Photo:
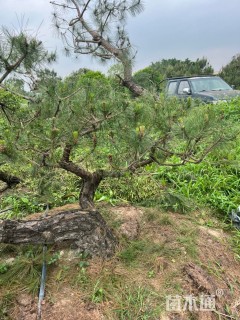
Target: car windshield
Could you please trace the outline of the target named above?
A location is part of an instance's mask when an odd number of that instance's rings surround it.
[[[233,90],[226,82],[219,77],[202,77],[200,78],[196,78],[190,79],[192,87],[192,89],[194,92],[213,91],[229,90]]]

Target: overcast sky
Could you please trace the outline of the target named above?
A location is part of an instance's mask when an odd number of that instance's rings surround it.
[[[188,58],[192,60],[199,58],[206,57],[217,72],[232,59],[232,57],[240,52],[240,0],[144,0],[145,9],[141,14],[136,17],[129,19],[127,29],[132,43],[137,50],[137,54],[134,69],[136,71],[149,65],[153,62],[171,58],[184,59]],[[23,20],[25,26],[28,19],[28,28],[32,30],[38,30],[38,36],[45,44],[45,46],[49,51],[57,49],[58,53],[58,63],[52,67],[63,77],[73,71],[83,67],[105,71],[109,69],[94,61],[89,57],[81,57],[76,61],[70,58],[63,57],[62,53],[63,47],[61,42],[57,37],[53,27],[51,17],[52,7],[48,0],[0,0],[0,21],[3,26],[19,28]]]

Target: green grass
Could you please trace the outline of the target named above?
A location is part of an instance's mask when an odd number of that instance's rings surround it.
[[[159,319],[160,303],[159,295],[151,289],[146,287],[138,286],[136,283],[136,286],[127,286],[120,288],[117,295],[115,299],[117,307],[113,309],[113,314],[115,315],[114,319],[125,320],[148,320]]]
[[[197,242],[197,237],[198,231],[197,233],[197,228],[191,226],[190,228],[189,225],[190,224],[186,224],[182,223],[180,227],[178,229],[178,233],[177,238],[176,238],[180,245],[183,246],[188,256],[194,259],[197,257],[197,247],[196,240]]]
[[[153,260],[156,256],[160,255],[164,255],[166,254],[166,250],[165,246],[161,243],[155,243],[148,240],[137,240],[129,243],[126,248],[119,252],[118,256],[119,258],[125,265],[130,266],[137,266],[150,261],[151,260]]]
[[[15,287],[25,289],[29,292],[36,294],[38,290],[40,281],[41,270],[42,264],[42,254],[40,248],[36,249],[32,247],[27,248],[29,249],[24,249],[23,252],[19,252],[18,256],[17,256],[12,264],[8,266],[8,269],[1,276],[0,283],[0,287],[4,286],[5,287]]]
[[[1,297],[0,306],[0,319],[3,320],[11,320],[10,316],[8,314],[8,310],[14,305],[14,301],[15,295],[14,293],[10,291],[11,292],[6,292],[2,298]]]
[[[240,262],[240,230],[234,230],[233,233],[233,235],[231,239],[231,245],[235,254],[236,259]]]

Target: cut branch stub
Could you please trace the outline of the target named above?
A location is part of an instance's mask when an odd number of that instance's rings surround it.
[[[11,188],[11,187],[16,185],[20,183],[21,182],[20,178],[17,177],[9,174],[5,172],[1,171],[0,172],[0,180],[2,180],[4,182]]]
[[[2,171],[0,171],[0,180],[4,182],[6,185],[1,189],[0,190],[0,194],[7,190],[8,189],[14,187],[22,181],[18,178],[19,177],[14,176]]]
[[[76,209],[69,211],[61,212],[53,216],[49,216],[36,220],[0,220],[0,243],[23,244],[41,244],[45,243],[50,244],[57,244],[61,246],[67,245],[77,249],[82,252],[86,252],[93,256],[109,257],[113,255],[117,244],[116,238],[98,211],[83,211]]]

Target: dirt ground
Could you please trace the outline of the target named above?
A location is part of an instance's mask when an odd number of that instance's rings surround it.
[[[173,274],[176,274],[176,279],[181,285],[182,296],[205,297],[213,297],[215,305],[214,311],[192,310],[163,312],[157,317],[145,319],[156,320],[186,320],[195,319],[199,320],[240,319],[240,265],[231,249],[229,242],[229,234],[220,229],[212,228],[196,223],[192,215],[190,220],[188,216],[174,213],[168,213],[168,217],[173,223],[158,223],[144,220],[144,210],[130,206],[109,208],[115,216],[116,220],[121,222],[117,232],[130,240],[137,239],[144,237],[158,243],[162,243],[174,250],[180,252],[176,258],[156,257],[153,263],[155,277],[146,280],[141,272],[130,275],[142,283],[147,282],[158,292],[162,291],[164,281]],[[112,319],[106,316],[108,310],[113,307],[111,300],[106,302],[94,303],[87,301],[79,290],[72,287],[65,283],[56,288],[53,284],[52,288],[47,287],[45,300],[42,305],[42,320],[91,320]],[[35,320],[37,316],[37,297],[34,298],[26,293],[22,293],[18,297],[14,306],[11,311],[11,320]],[[177,241],[176,228],[172,227],[174,224],[186,231],[193,230],[196,241],[196,257],[189,256],[183,239],[182,244]],[[90,275],[97,275],[103,267],[101,261],[94,259],[90,263],[89,271]],[[121,267],[115,257],[110,261],[105,262],[105,266],[114,264],[114,272],[123,275],[128,272]],[[48,212],[51,214],[76,207],[68,205]],[[128,319],[131,320],[138,320],[146,318]],[[171,293],[171,287],[166,293]],[[31,216],[36,218],[38,214]]]

